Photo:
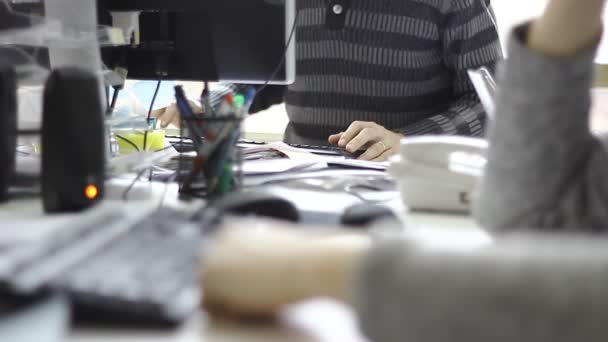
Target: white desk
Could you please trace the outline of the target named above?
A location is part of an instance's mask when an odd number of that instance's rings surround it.
[[[233,342],[316,341],[320,342],[331,341],[347,342],[366,341],[357,329],[356,318],[349,308],[329,301],[317,300],[295,306],[285,311],[277,323],[261,326],[242,325],[226,322],[209,322],[201,311],[196,313],[184,324],[176,329],[170,330],[118,329],[83,327],[73,327],[66,339],[70,342],[142,341],[149,342],[187,342],[202,341]],[[466,217],[423,214],[407,215],[406,222],[409,232],[433,243],[466,243],[477,244],[489,238],[477,228],[471,219]],[[177,187],[173,185],[166,186],[158,183],[153,184],[142,182],[135,186],[130,195],[130,200],[135,205],[157,205],[163,196],[165,205],[178,205],[176,198]],[[0,206],[0,227],[17,219],[44,219],[39,198],[9,202]],[[124,185],[128,183],[128,179],[114,181],[110,184],[107,196],[115,201],[119,199]],[[55,219],[69,219],[69,216],[62,216]]]

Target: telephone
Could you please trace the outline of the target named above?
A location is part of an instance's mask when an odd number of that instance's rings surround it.
[[[389,168],[390,174],[397,180],[404,204],[411,210],[450,212],[457,213],[469,213],[472,195],[478,180],[482,173],[486,163],[485,155],[488,145],[486,140],[479,138],[452,136],[422,136],[402,139],[400,154],[394,157]]]
[[[493,120],[494,118],[496,108],[495,99],[497,88],[496,82],[491,72],[486,67],[482,67],[477,69],[472,69],[467,71],[472,84],[489,119]]]

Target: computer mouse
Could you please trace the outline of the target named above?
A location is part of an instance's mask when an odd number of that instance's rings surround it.
[[[211,203],[211,206],[215,208],[224,214],[231,214],[241,216],[247,216],[251,215],[274,218],[294,222],[298,222],[300,218],[298,210],[294,204],[285,198],[267,192],[259,191],[242,191],[238,192],[233,192],[225,195]]]
[[[360,203],[346,208],[341,217],[341,223],[350,226],[358,226],[362,227],[367,226],[377,221],[392,221],[399,222],[398,218],[392,209],[386,206],[382,205],[366,203]]]

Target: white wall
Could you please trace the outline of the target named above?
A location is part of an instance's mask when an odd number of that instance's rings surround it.
[[[549,0],[492,0],[492,4],[498,20],[499,31],[503,44],[505,43],[509,33],[514,26],[524,21],[541,15],[548,1]],[[591,119],[591,125],[594,130],[604,132],[608,132],[608,88],[597,88],[592,91],[593,105]],[[597,63],[608,64],[608,29],[598,51]],[[605,24],[608,28],[608,16],[605,14]]]
[[[509,33],[515,25],[540,15],[546,6],[547,0],[492,0],[491,2],[497,17],[499,33],[503,44],[505,43]]]
[[[493,6],[498,20],[499,32],[503,44],[505,43],[509,33],[514,26],[522,22],[541,15],[548,1],[549,0],[492,0],[492,6]],[[600,46],[596,63],[608,64],[608,34],[606,34]],[[608,28],[608,15],[605,15],[605,24]]]

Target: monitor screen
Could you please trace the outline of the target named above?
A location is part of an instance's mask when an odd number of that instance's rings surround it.
[[[130,11],[139,11],[139,24],[138,43],[126,48],[117,48],[104,52],[104,62],[109,66],[115,66],[119,63],[126,64],[129,78],[140,79],[157,79],[202,80],[242,83],[265,83],[270,79],[272,84],[290,84],[295,78],[295,33],[287,46],[295,21],[295,0],[164,0],[99,0],[101,11],[112,13]]]

